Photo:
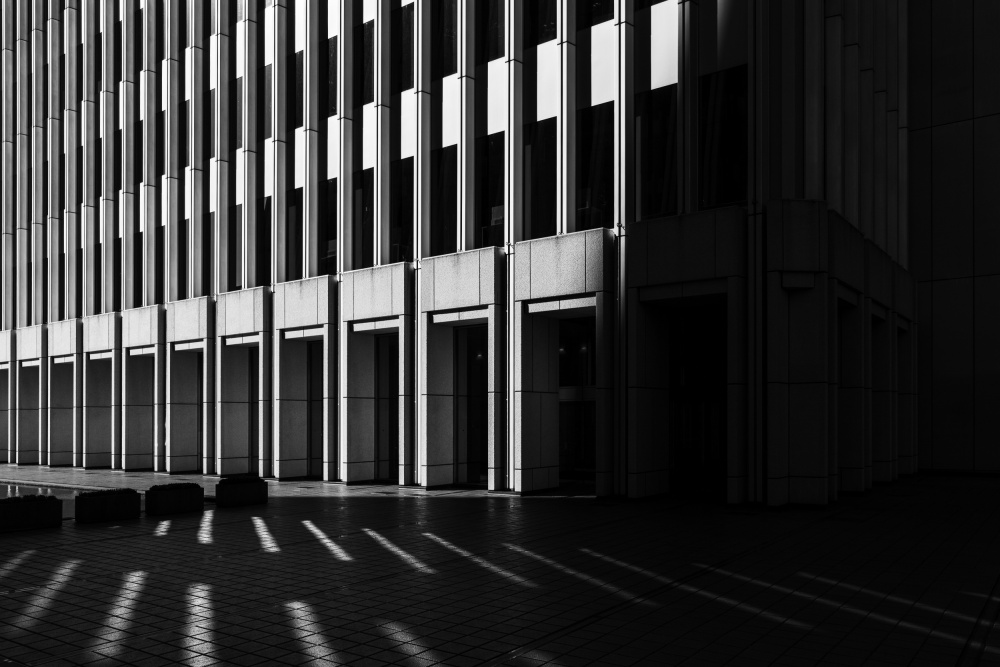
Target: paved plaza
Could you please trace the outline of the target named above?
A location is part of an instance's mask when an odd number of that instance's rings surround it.
[[[844,664],[1000,664],[1000,478],[916,476],[823,509],[683,505],[665,500],[634,502],[577,497],[514,497],[460,489],[432,491],[384,486],[347,486],[311,481],[271,483],[269,505],[98,525],[63,524],[62,529],[0,535],[0,665],[387,665]],[[177,476],[0,465],[0,483],[147,488]],[[211,491],[215,479],[190,476]]]

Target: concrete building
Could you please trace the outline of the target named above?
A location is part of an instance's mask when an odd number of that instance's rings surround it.
[[[237,473],[358,483],[377,480],[409,485],[484,484],[491,490],[529,493],[571,484],[593,485],[599,495],[647,496],[666,492],[736,502],[822,503],[917,470],[917,286],[909,268],[908,6],[906,0],[478,0],[232,0],[2,0],[2,255],[0,259],[0,456],[19,464]]]

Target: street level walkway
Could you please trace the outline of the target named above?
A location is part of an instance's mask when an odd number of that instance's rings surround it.
[[[521,497],[458,489],[426,490],[385,486],[347,486],[316,481],[269,482],[271,501],[265,506],[229,509],[206,504],[206,513],[79,526],[67,519],[61,529],[0,534],[0,665],[501,665],[849,665],[1000,664],[1000,478],[917,475],[824,508],[684,505],[664,499],[633,501],[584,497]],[[215,478],[0,465],[0,484],[146,489],[153,484],[186,480],[204,483],[210,494]]]

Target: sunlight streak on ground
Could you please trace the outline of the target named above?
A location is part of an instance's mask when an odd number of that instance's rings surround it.
[[[285,607],[291,619],[292,629],[301,646],[301,653],[313,658],[328,661],[339,661],[339,658],[321,645],[325,638],[319,632],[319,621],[313,609],[309,604],[299,601],[286,602]]]
[[[153,536],[161,537],[167,535],[171,524],[171,520],[161,520],[158,525]]]
[[[186,600],[187,622],[183,634],[183,646],[190,658],[197,658],[200,654],[193,649],[198,646],[203,646],[205,642],[212,644],[215,624],[211,585],[203,583],[191,583],[187,589]]]
[[[213,542],[212,525],[214,510],[204,510],[197,537],[199,544],[210,544]]]
[[[134,618],[139,598],[145,585],[148,574],[146,571],[134,571],[125,574],[120,588],[108,612],[104,625],[115,628],[112,632],[97,639],[97,643],[103,643],[103,641],[121,641],[129,637],[129,629],[134,622]]]
[[[716,573],[789,595],[809,600],[814,603],[836,608],[840,611],[856,615],[893,626],[957,643],[964,645],[969,637],[956,635],[936,630],[931,627],[923,626],[874,612],[869,610],[838,602],[824,599],[816,595],[756,579],[730,571],[701,563],[693,563],[694,565]],[[1000,649],[986,646],[985,651],[995,655],[1000,654]]]
[[[435,541],[445,547],[471,560],[481,566],[497,574],[502,577],[512,580],[521,585],[528,587],[538,587],[534,583],[520,576],[510,572],[447,541],[431,533],[423,533],[423,535]]]
[[[364,528],[363,531],[377,541],[385,548],[416,569],[427,574],[437,574],[436,570],[428,566],[421,561],[371,529]]]
[[[504,543],[505,546],[529,557],[533,558],[565,573],[589,582],[631,602],[637,602],[646,605],[656,605],[656,603],[629,592],[619,587],[587,574],[581,572],[523,548],[519,546],[508,543]]]
[[[72,559],[59,566],[54,572],[49,583],[41,587],[26,604],[24,613],[30,616],[28,622],[22,626],[22,630],[28,630],[41,619],[42,614],[37,611],[48,612],[55,602],[59,592],[68,584],[75,570],[84,561],[76,559]]]
[[[687,584],[679,583],[674,580],[656,573],[585,548],[581,548],[583,552],[594,557],[644,575],[664,584],[670,585],[680,590],[726,604],[745,612],[760,616],[779,624],[787,624],[806,631],[814,629],[814,626],[780,615],[729,597],[718,595],[706,589]]]
[[[0,579],[3,579],[16,569],[21,563],[35,553],[34,549],[27,550],[7,561],[0,569]]]
[[[253,522],[263,550],[269,552],[279,552],[280,548],[269,531],[265,522],[261,517],[252,517]]]
[[[320,529],[310,520],[303,520],[302,522],[305,527],[337,558],[344,561],[350,561],[354,559],[343,549],[335,543]]]

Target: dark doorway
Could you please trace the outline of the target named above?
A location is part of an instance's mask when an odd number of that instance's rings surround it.
[[[592,316],[559,320],[559,462],[561,486],[575,486],[596,487],[596,319]]]
[[[671,495],[700,501],[725,502],[727,493],[726,445],[727,381],[726,301],[721,297],[682,298],[668,305],[667,327],[669,398],[667,431],[669,447],[669,487]]]
[[[323,395],[324,360],[322,340],[306,341],[306,371],[307,375],[306,392],[308,447],[307,476],[322,478],[324,424]]]
[[[376,335],[376,466],[375,479],[398,483],[399,423],[399,374],[398,367],[399,345],[399,333]]]
[[[248,403],[249,423],[249,440],[247,444],[248,460],[248,473],[259,473],[259,411],[260,407],[259,376],[259,348],[251,345],[247,350]]]
[[[486,325],[456,328],[456,423],[456,483],[486,485],[488,477],[488,445],[489,441],[488,390],[489,359],[488,352],[488,329]]]

